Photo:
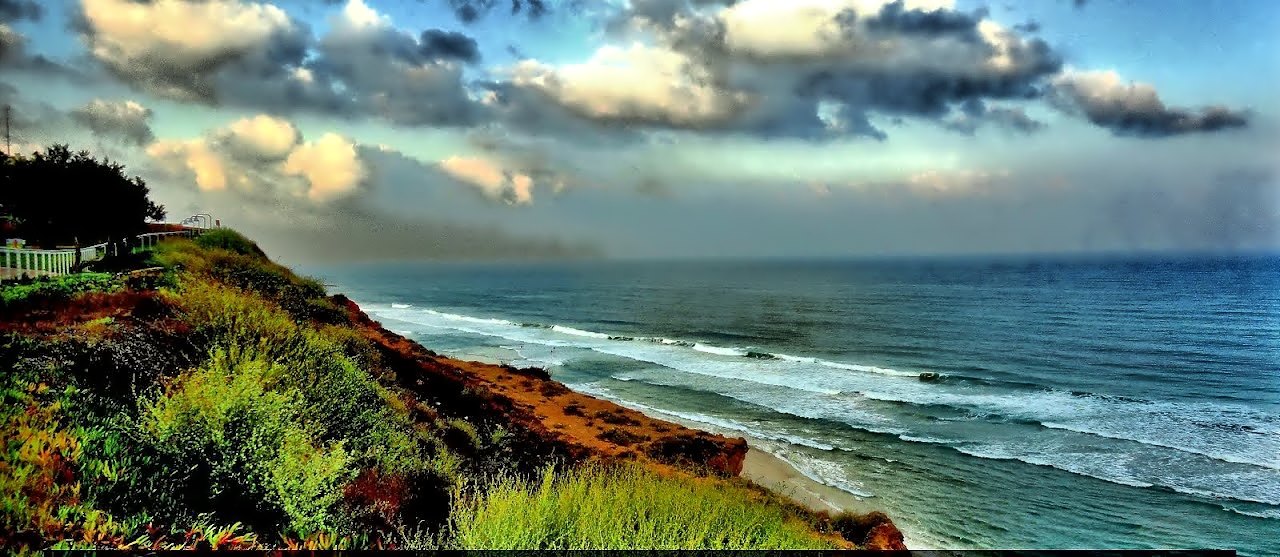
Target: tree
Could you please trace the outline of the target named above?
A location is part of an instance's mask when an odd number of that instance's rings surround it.
[[[49,248],[59,245],[88,245],[110,240],[117,240],[145,232],[147,220],[163,220],[166,210],[149,199],[149,189],[141,178],[126,176],[123,165],[104,159],[100,161],[86,151],[72,152],[66,144],[51,146],[28,157],[0,154],[0,212],[10,220],[14,233],[39,247]]]

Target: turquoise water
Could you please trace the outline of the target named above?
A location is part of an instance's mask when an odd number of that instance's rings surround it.
[[[1183,258],[1170,259],[787,261],[721,262],[602,262],[492,265],[404,264],[307,269],[349,295],[383,324],[446,354],[493,354],[517,365],[540,365],[573,388],[700,424],[710,430],[753,436],[812,478],[856,494],[890,513],[917,548],[1235,548],[1245,555],[1280,555],[1280,257]]]

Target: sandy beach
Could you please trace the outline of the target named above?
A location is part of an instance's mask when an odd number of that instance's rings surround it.
[[[823,484],[804,475],[786,461],[758,447],[752,440],[748,439],[750,447],[743,464],[741,476],[780,495],[785,496],[813,510],[834,513],[845,511],[865,513],[877,510],[872,504],[840,489]]]

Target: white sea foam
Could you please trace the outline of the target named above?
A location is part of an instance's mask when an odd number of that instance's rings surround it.
[[[394,309],[407,309],[412,307],[412,304],[393,303],[389,305]]]
[[[735,356],[737,357],[746,356],[746,352],[735,348],[730,348],[714,346],[701,343],[696,343],[691,347],[696,351],[724,356]]]
[[[967,412],[966,420],[978,424],[1011,420],[1046,426],[1060,435],[1081,435],[1140,445],[1129,448],[1115,445],[1113,460],[1130,466],[1124,455],[1153,455],[1151,447],[1174,452],[1163,458],[1184,461],[1182,454],[1215,459],[1233,466],[1255,466],[1258,473],[1248,481],[1221,483],[1222,489],[1203,489],[1215,482],[1205,466],[1139,472],[1106,465],[1085,453],[1062,452],[1060,442],[1090,444],[1084,440],[1046,436],[1059,440],[1017,450],[945,440],[912,426],[910,440],[956,446],[959,451],[979,458],[1010,459],[1062,469],[1118,483],[1139,486],[1156,484],[1194,495],[1266,502],[1280,501],[1280,478],[1274,474],[1280,467],[1280,418],[1253,410],[1209,403],[1145,402],[1048,390],[1036,391],[978,388],[974,386],[919,382],[914,372],[787,354],[774,354],[775,359],[741,357],[742,350],[660,337],[620,337],[611,340],[607,334],[565,327],[524,327],[506,320],[473,317],[424,309],[381,306],[370,310],[382,317],[501,338],[528,345],[567,346],[654,364],[684,387],[705,390],[792,415],[843,422],[866,431],[895,433],[899,414],[883,408],[857,406],[860,398],[918,406],[939,405]],[[621,378],[648,381],[644,375],[629,372]],[[792,434],[777,430],[775,437]],[[773,387],[789,390],[787,395]]]
[[[561,333],[576,336],[599,339],[608,339],[609,335],[592,331],[588,331],[560,325],[553,325],[551,330]]]
[[[1145,445],[1167,448],[1200,455],[1230,463],[1251,465],[1280,471],[1280,454],[1275,455],[1274,460],[1253,460],[1223,451],[1207,450],[1202,447],[1195,447],[1166,441],[1151,439],[1143,436],[1130,433],[1119,433],[1104,431],[1099,428],[1076,424],[1066,424],[1054,422],[1041,422],[1041,425],[1051,429],[1057,429],[1118,440],[1129,441]]]
[[[440,317],[445,319],[469,323],[507,325],[515,325],[510,321],[501,319],[481,318],[464,315],[435,311],[436,310],[425,309],[424,312],[428,314]]]
[[[1224,505],[1221,507],[1227,511],[1242,515],[1260,518],[1275,519],[1280,519],[1280,508],[1272,508],[1257,510],[1246,510],[1230,506]]]

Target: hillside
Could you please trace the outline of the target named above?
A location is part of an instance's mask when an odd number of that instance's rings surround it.
[[[268,260],[254,243],[231,231],[218,229],[194,240],[172,240],[123,260],[102,262],[98,271],[0,289],[0,365],[5,369],[0,423],[0,545],[10,548],[511,548],[900,548],[901,538],[886,517],[816,514],[739,478],[747,443],[667,423],[567,389],[543,371],[458,361],[434,353],[372,322],[354,303]]]

